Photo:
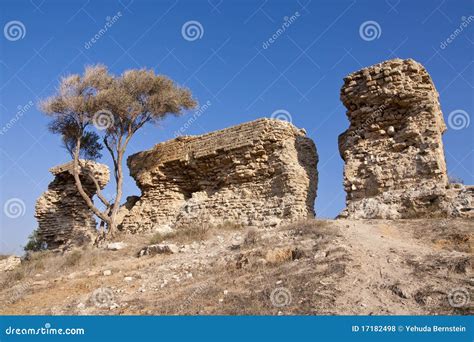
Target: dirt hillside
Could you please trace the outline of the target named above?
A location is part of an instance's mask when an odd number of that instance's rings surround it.
[[[408,220],[394,221],[312,220],[284,227],[260,228],[227,226],[213,227],[200,224],[169,236],[121,236],[115,239],[127,245],[121,250],[91,248],[74,250],[64,253],[38,252],[31,255],[16,269],[0,275],[0,314],[55,314],[78,315],[103,314],[135,315],[216,314],[310,315],[341,314],[371,315],[434,314],[473,314],[474,276],[472,268],[474,223],[467,220]],[[140,249],[158,242],[163,254],[138,256]]]

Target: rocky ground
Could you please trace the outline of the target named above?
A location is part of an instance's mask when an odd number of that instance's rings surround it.
[[[127,245],[119,250],[90,248],[71,251],[63,254],[48,252],[36,252],[13,269],[0,274],[0,314],[143,315],[208,314],[318,315],[337,314],[376,315],[473,314],[474,278],[472,267],[474,223],[467,220],[406,220],[394,221],[374,220],[366,221],[340,220],[332,221],[314,220],[282,227],[260,228],[227,226],[217,227],[197,226],[171,236],[122,236],[117,239]],[[151,254],[137,257],[141,249],[153,243],[161,245],[148,250]]]

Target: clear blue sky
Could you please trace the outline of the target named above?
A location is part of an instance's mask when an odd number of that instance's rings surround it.
[[[47,132],[48,120],[36,108],[37,101],[53,93],[61,75],[80,73],[87,64],[104,63],[116,74],[130,68],[152,68],[190,88],[201,104],[210,101],[211,105],[185,133],[199,134],[223,128],[261,117],[270,117],[276,110],[287,110],[296,126],[304,128],[317,144],[319,155],[319,185],[316,209],[319,217],[335,217],[344,206],[345,195],[342,185],[342,161],[337,150],[337,136],[349,126],[339,97],[343,77],[352,71],[395,57],[412,58],[422,63],[432,76],[439,93],[445,120],[453,110],[471,122],[458,123],[463,129],[450,129],[443,135],[449,172],[470,184],[474,183],[474,146],[473,65],[474,23],[472,19],[461,32],[454,32],[474,14],[474,2],[462,0],[452,1],[389,0],[385,1],[261,1],[149,1],[127,0],[117,1],[1,0],[0,5],[0,28],[6,28],[0,38],[0,130],[0,234],[0,252],[20,252],[28,234],[35,228],[34,203],[53,178],[48,171],[50,167],[68,161],[68,156],[60,146],[60,139]],[[164,121],[160,127],[148,127],[132,141],[128,152],[133,153],[150,148],[158,142],[169,139],[189,119],[190,114]],[[182,26],[189,21],[197,21],[202,27],[202,36],[183,38]],[[360,36],[360,26],[367,21],[376,21],[375,36]],[[3,206],[13,204],[12,199],[20,199],[20,212],[7,215]],[[126,196],[140,193],[129,176],[125,183]],[[98,33],[114,15],[119,16],[103,35]],[[292,21],[282,34],[276,33],[286,20]],[[277,38],[264,49],[263,45],[275,34]],[[441,46],[453,33],[454,39],[446,46]],[[87,44],[97,34],[101,35],[95,43]]]

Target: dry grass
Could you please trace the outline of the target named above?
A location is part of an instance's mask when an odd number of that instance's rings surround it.
[[[215,314],[234,315],[277,314],[282,310],[287,314],[316,314],[330,310],[338,293],[328,293],[326,286],[320,283],[321,279],[336,282],[345,276],[345,265],[348,259],[325,258],[321,260],[314,259],[311,245],[308,250],[299,249],[300,245],[294,245],[295,241],[312,240],[317,241],[318,249],[323,248],[332,250],[331,243],[340,231],[329,221],[310,220],[299,222],[286,226],[279,227],[270,234],[255,228],[249,228],[244,235],[243,248],[235,249],[233,259],[227,263],[215,265],[211,274],[202,278],[201,282],[187,288],[173,289],[167,300],[160,301],[160,305],[153,308],[153,314]],[[284,293],[287,289],[291,298],[290,303],[282,308],[273,305],[271,300],[272,292],[278,288],[283,288]],[[282,253],[283,257],[276,262],[271,262],[268,252],[275,254]],[[296,239],[274,239],[281,232]],[[219,298],[223,298],[223,304],[216,305]],[[185,303],[177,309],[176,303]],[[345,256],[345,250],[340,254]],[[148,306],[154,305],[148,302]]]
[[[166,234],[159,233],[155,233],[150,239],[149,244],[158,244],[167,241],[171,241],[177,243],[183,243],[181,244],[190,243],[196,241],[201,241],[209,239],[212,233],[217,233],[222,230],[229,231],[235,231],[244,229],[242,225],[230,222],[226,222],[221,224],[215,225],[203,222],[202,222],[191,225],[185,225],[175,228],[174,232]]]
[[[466,219],[425,219],[423,220],[401,220],[396,222],[397,225],[410,232],[414,238],[424,242],[433,244],[437,249],[442,250],[455,251],[473,254],[474,250],[474,233],[472,220]],[[414,224],[416,224],[416,229],[412,229]]]
[[[49,251],[30,252],[27,257],[23,260],[21,264],[12,271],[0,275],[0,287],[7,287],[21,280],[31,278],[38,274],[46,273],[51,274],[69,274],[77,270],[89,268],[98,264],[103,257],[104,251],[93,248],[83,248],[66,252],[62,254]]]
[[[182,227],[178,228],[172,233],[166,234],[157,233],[153,235],[149,242],[151,244],[158,244],[167,241],[171,241],[177,243],[187,243],[195,241],[200,241],[208,239],[209,235],[210,227],[209,225],[201,225],[197,226]]]
[[[472,266],[469,256],[447,252],[452,249],[440,249],[430,241],[444,238],[469,244],[464,235],[472,232],[472,223],[461,221],[430,227],[433,223],[418,221],[384,222],[352,222],[317,220],[307,220],[280,227],[249,227],[242,230],[238,225],[217,226],[201,223],[177,229],[172,236],[158,237],[153,241],[187,242],[211,239],[179,254],[136,259],[136,251],[149,242],[151,235],[126,235],[118,237],[129,245],[120,251],[97,249],[81,249],[63,254],[35,253],[14,272],[8,272],[14,288],[30,284],[25,292],[30,295],[2,312],[17,314],[47,314],[50,307],[59,308],[66,314],[84,314],[76,308],[79,302],[87,303],[85,314],[131,314],[148,315],[169,314],[239,315],[352,314],[469,314],[449,307],[446,297],[450,290],[457,287],[470,288],[468,273]],[[114,299],[123,306],[113,310],[96,308],[88,302],[92,292],[99,286],[115,288]],[[290,297],[287,305],[276,306],[272,301],[277,289],[281,295],[277,299],[285,299],[285,293]],[[0,300],[8,301],[11,296],[8,286],[6,291],[0,291]],[[35,281],[48,280],[49,284],[32,285]],[[105,277],[101,272],[112,269],[112,276]],[[133,276],[133,282],[124,282],[124,276]],[[189,271],[193,276],[189,278],[184,275]],[[167,285],[162,287],[163,279],[167,279]]]
[[[150,238],[149,243],[150,245],[158,244],[164,241],[168,238],[172,238],[174,234],[174,233],[163,234],[159,232],[157,232]]]
[[[305,220],[290,224],[281,228],[290,232],[293,236],[304,237],[311,237],[318,240],[331,238],[340,233],[339,231],[330,220]]]
[[[258,229],[252,228],[248,230],[246,235],[244,239],[243,245],[246,247],[256,245],[258,241],[259,237]]]
[[[227,221],[225,222],[211,227],[216,230],[235,231],[241,230],[245,227],[241,224],[230,221]]]
[[[72,266],[77,266],[80,262],[83,255],[82,251],[78,250],[75,250],[70,253],[67,254],[65,259],[64,262],[63,266],[67,268],[74,267]]]

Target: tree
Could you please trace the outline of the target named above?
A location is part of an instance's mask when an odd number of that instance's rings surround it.
[[[52,118],[49,128],[52,133],[61,134],[64,147],[71,155],[73,162],[73,174],[78,191],[94,214],[106,224],[108,236],[113,236],[117,227],[117,215],[122,197],[123,179],[123,158],[130,140],[145,124],[158,122],[169,114],[181,115],[184,110],[195,108],[196,104],[189,90],[178,86],[166,76],[155,74],[153,70],[142,69],[138,70],[128,70],[119,76],[112,75],[104,65],[87,66],[83,75],[74,74],[61,79],[57,92],[51,97],[42,101],[39,106],[43,112]],[[100,159],[103,146],[110,153],[113,163],[113,172],[115,180],[115,196],[111,204],[102,194],[98,184],[93,175],[89,174],[96,185],[98,198],[105,205],[105,210],[100,210],[93,202],[83,188],[79,175],[86,170],[86,159]]]
[[[24,251],[27,252],[32,251],[30,252],[45,250],[47,246],[46,245],[45,243],[40,240],[38,234],[38,230],[36,229],[28,236],[28,240],[27,243],[24,247]]]

